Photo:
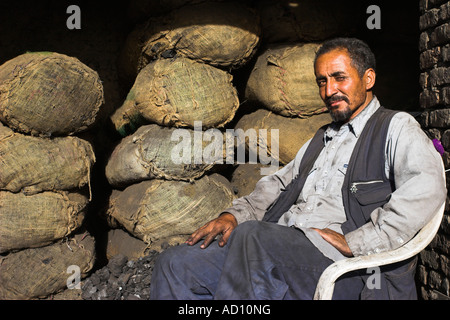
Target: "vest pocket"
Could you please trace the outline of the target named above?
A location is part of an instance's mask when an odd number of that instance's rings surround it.
[[[383,202],[387,202],[391,193],[391,185],[389,181],[375,180],[370,181],[354,182],[350,184],[350,192],[356,199],[360,205],[364,206],[376,204],[378,205]]]

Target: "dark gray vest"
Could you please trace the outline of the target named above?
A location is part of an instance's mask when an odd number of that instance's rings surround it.
[[[341,226],[344,234],[356,229],[369,221],[371,212],[376,208],[385,204],[395,185],[385,178],[385,143],[390,120],[396,112],[380,107],[367,122],[356,144],[350,159],[342,188],[342,192],[347,221]],[[318,130],[309,145],[302,159],[298,174],[282,192],[278,198],[265,214],[263,221],[277,222],[283,213],[287,212],[291,206],[295,204],[306,181],[307,177],[324,146],[324,133],[329,125],[325,125]]]
[[[391,180],[385,177],[385,152],[387,133],[391,118],[398,112],[380,107],[367,122],[356,144],[351,156],[342,188],[342,194],[347,221],[341,225],[344,234],[352,231],[369,222],[372,211],[388,202],[395,185]],[[416,299],[416,294],[414,280],[414,267],[416,259],[412,258],[406,261],[388,266],[382,268],[381,289],[364,289],[362,293],[362,299]],[[324,133],[328,126],[323,126],[317,132],[310,143],[302,159],[297,177],[283,190],[278,198],[264,216],[263,221],[277,222],[283,213],[287,211],[297,200],[309,173],[324,146]],[[390,280],[402,274],[401,279]]]

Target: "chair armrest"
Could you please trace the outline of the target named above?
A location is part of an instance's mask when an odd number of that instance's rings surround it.
[[[388,251],[365,256],[361,256],[349,258],[335,262],[325,269],[318,282],[313,300],[331,300],[334,290],[335,282],[339,277],[348,272],[361,269],[385,265],[405,260],[417,254],[421,251],[432,241],[440,226],[445,208],[445,201],[431,220],[408,242],[402,246],[396,249]]]

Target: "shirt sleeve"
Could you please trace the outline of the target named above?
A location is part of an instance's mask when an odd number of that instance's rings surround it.
[[[244,196],[234,200],[231,207],[221,212],[221,214],[226,213],[230,213],[234,215],[238,223],[250,220],[261,220],[268,209],[278,197],[282,190],[284,188],[294,179],[298,172],[301,160],[310,141],[308,141],[301,148],[294,159],[281,169],[271,175],[265,176],[258,181],[253,192],[246,196]]]
[[[402,112],[393,117],[389,128],[386,155],[386,163],[390,176],[394,178],[395,188],[388,203],[372,212],[370,221],[361,227],[344,235],[354,256],[364,255],[396,249],[411,239],[426,223],[430,221],[436,211],[446,199],[447,192],[443,175],[443,164],[441,156],[435,149],[432,142],[425,134],[416,120],[408,114]]]

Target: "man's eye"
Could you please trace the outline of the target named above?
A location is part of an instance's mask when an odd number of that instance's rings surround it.
[[[337,79],[335,80],[339,81],[343,81],[347,78],[343,76],[339,76],[335,78]]]
[[[327,81],[322,80],[318,80],[317,83],[318,86],[321,87],[325,86],[326,82]]]

